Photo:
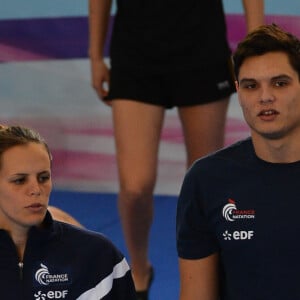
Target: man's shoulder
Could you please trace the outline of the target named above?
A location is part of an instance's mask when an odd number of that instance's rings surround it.
[[[253,147],[251,138],[246,138],[248,139],[241,140],[234,143],[208,155],[202,158],[199,159],[194,163],[202,166],[208,164],[218,163],[221,161],[237,161],[241,160],[242,161],[246,159],[248,160],[250,156],[253,151]]]

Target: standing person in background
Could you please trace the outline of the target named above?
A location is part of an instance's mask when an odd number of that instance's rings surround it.
[[[98,233],[89,231],[76,226],[53,220],[51,215],[47,209],[52,186],[51,171],[51,156],[48,146],[38,133],[28,128],[17,126],[6,126],[0,125],[0,266],[0,281],[1,299],[54,299],[76,300],[136,300],[136,295],[130,270],[125,258],[108,239]]]
[[[225,121],[229,98],[234,91],[234,83],[230,66],[231,53],[227,42],[225,18],[221,0],[202,1],[198,0],[179,1],[169,0],[117,0],[117,9],[110,48],[111,69],[109,70],[104,61],[104,48],[111,8],[111,0],[89,0],[90,41],[89,52],[91,62],[92,84],[99,97],[112,107],[115,141],[120,184],[119,199],[119,208],[124,234],[130,257],[133,277],[139,299],[148,299],[148,292],[153,276],[153,269],[148,256],[149,233],[153,216],[153,194],[157,173],[159,141],[166,109],[177,107],[180,120],[182,125],[187,155],[187,167],[196,159],[223,146]],[[248,31],[263,23],[263,0],[243,0]]]
[[[177,212],[177,246],[179,258],[181,288],[180,293],[180,300],[211,300],[298,299],[300,294],[299,277],[300,262],[299,257],[300,248],[299,235],[300,227],[299,212],[300,208],[299,195],[300,161],[300,40],[275,25],[265,25],[251,32],[238,46],[233,58],[238,96],[245,120],[250,127],[251,137],[237,143],[196,161],[186,175],[179,198]]]

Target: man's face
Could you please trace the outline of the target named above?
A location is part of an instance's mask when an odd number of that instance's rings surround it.
[[[253,138],[258,137],[268,139],[279,139],[293,137],[295,136],[299,138],[300,134],[300,84],[298,74],[291,66],[289,62],[288,57],[284,52],[271,52],[266,54],[247,58],[240,67],[239,77],[236,85],[240,104],[242,108],[245,119],[251,129]]]

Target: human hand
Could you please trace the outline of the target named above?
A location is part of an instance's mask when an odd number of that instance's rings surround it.
[[[92,86],[96,92],[98,96],[105,104],[110,105],[110,101],[105,101],[105,97],[108,95],[110,78],[109,74],[109,70],[106,64],[103,59],[91,59],[91,76]]]

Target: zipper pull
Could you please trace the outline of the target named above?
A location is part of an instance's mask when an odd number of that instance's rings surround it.
[[[21,281],[23,278],[23,266],[24,266],[23,262],[19,262],[18,264],[20,277]]]

